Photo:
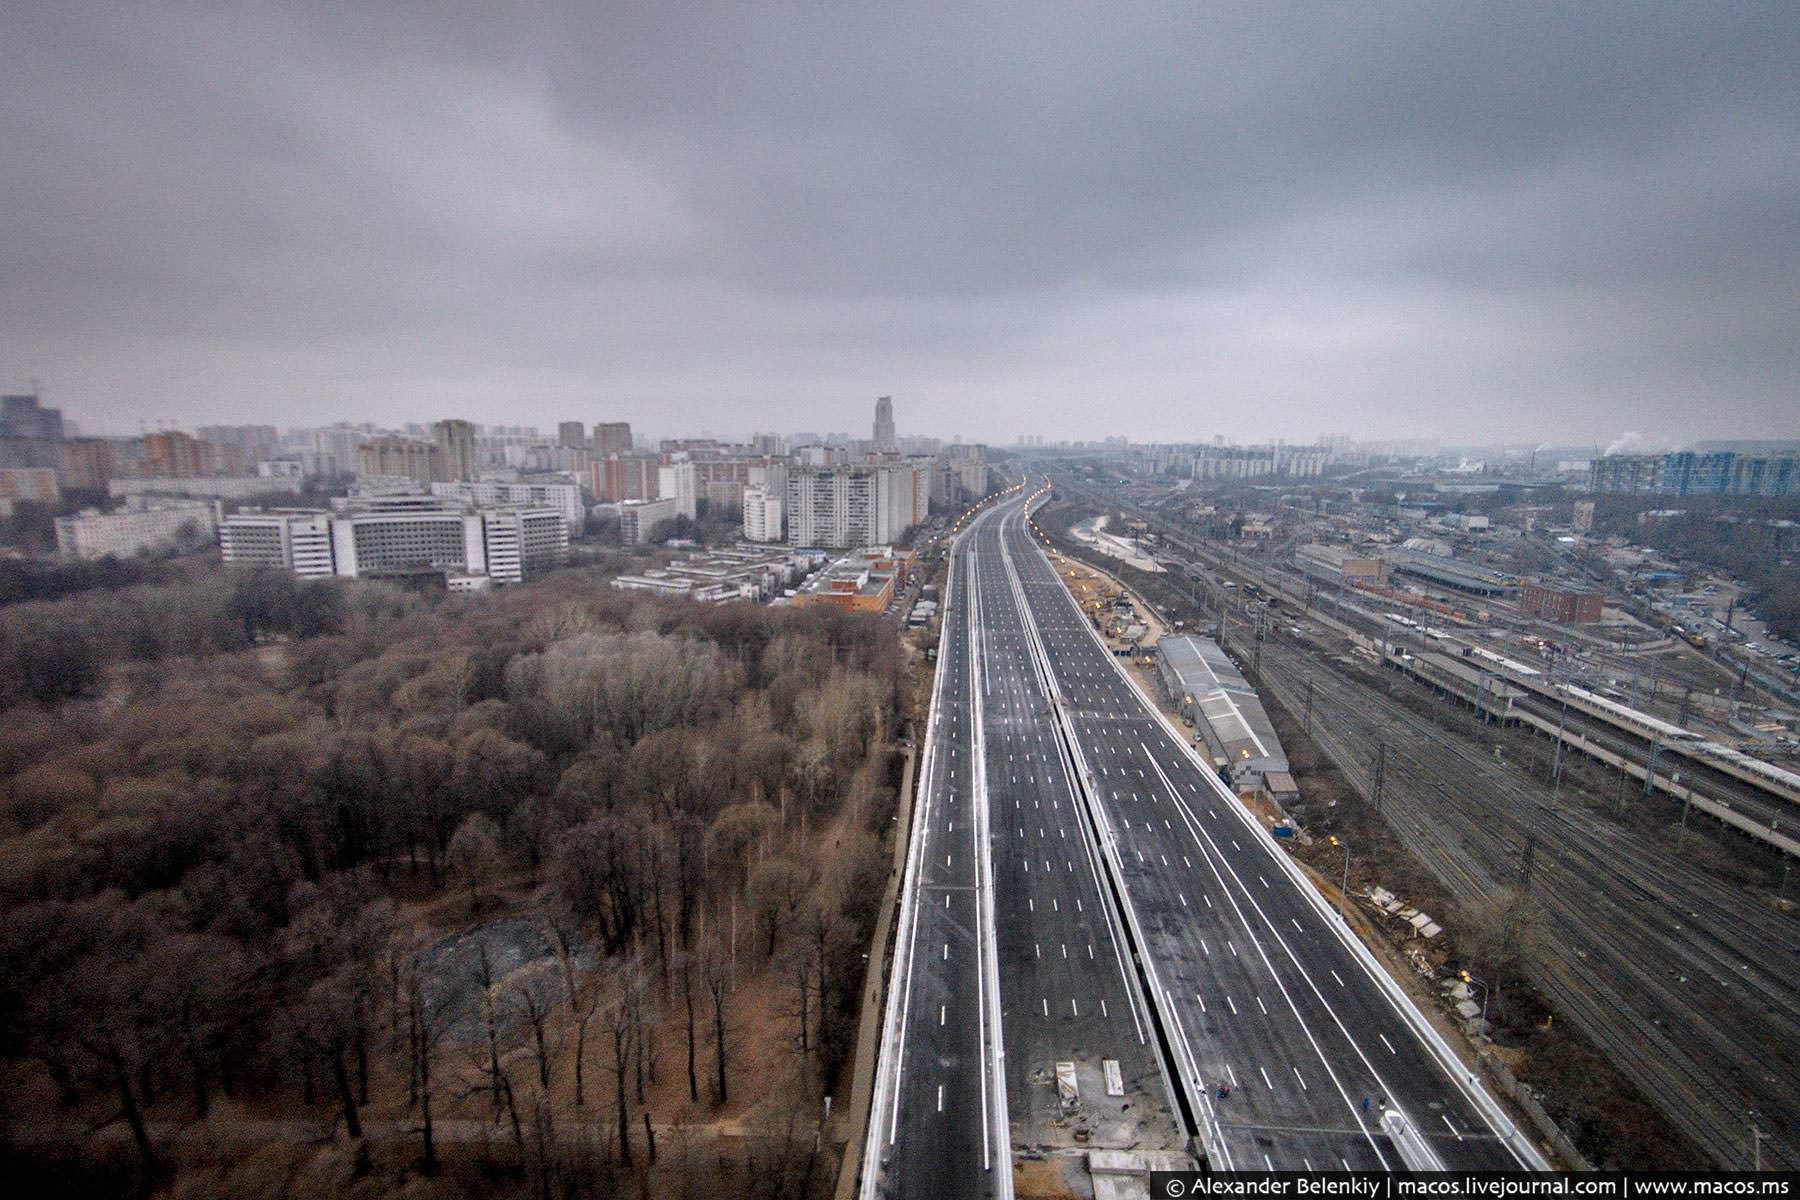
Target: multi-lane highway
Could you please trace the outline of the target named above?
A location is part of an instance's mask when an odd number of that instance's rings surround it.
[[[1059,1113],[1046,1077],[1060,1060],[1078,1063],[1083,1119],[1099,1143],[1171,1149],[1190,1131],[1215,1169],[1521,1168],[1545,1165],[1405,998],[1173,727],[1146,705],[1093,633],[1030,531],[1022,494],[985,504],[953,545],[940,653],[863,1176],[865,1196],[1009,1196],[1011,1139],[1039,1144]],[[1102,1064],[1115,1060],[1128,1098],[1106,1095]]]
[[[862,1196],[898,1199],[1012,1196],[1011,1155],[1001,1068],[991,860],[988,855],[986,782],[980,709],[970,700],[981,693],[979,595],[974,538],[965,535],[952,545],[935,686],[906,863],[897,938],[862,1171]]]
[[[1200,1122],[1201,1141],[1214,1166],[1241,1169],[1401,1168],[1438,1165],[1475,1168],[1541,1166],[1539,1158],[1318,895],[1178,733],[1146,704],[1076,607],[1021,518],[1008,518],[1002,557],[1026,600],[1039,650],[1062,694],[1057,711],[1072,733],[1107,856],[1123,884],[1125,916],[1137,931],[1155,999],[1170,1031],[1177,1078]]]

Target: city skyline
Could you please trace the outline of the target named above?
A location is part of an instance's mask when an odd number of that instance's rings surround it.
[[[132,432],[141,423],[466,419],[547,428],[572,416],[686,430],[739,422],[782,429],[856,427],[831,415],[878,393],[902,397],[908,430],[1007,444],[1021,429],[1056,439],[1264,439],[1338,429],[1359,437],[1529,438],[1606,444],[1631,429],[1664,441],[1777,435],[1790,429],[1800,309],[1790,275],[1800,242],[1791,211],[1800,18],[1791,7],[1372,8],[1292,15],[1140,6],[1027,20],[940,11],[820,12],[790,23],[744,9],[690,22],[677,15],[539,8],[526,20],[387,5],[327,16],[277,4],[219,12],[176,4],[154,10],[59,4],[20,15],[0,53],[14,86],[0,102],[0,143],[20,165],[0,187],[7,295],[0,309],[0,383],[43,395],[93,431]]]

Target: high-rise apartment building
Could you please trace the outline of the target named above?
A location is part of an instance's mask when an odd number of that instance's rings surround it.
[[[677,456],[677,460],[659,467],[658,498],[675,500],[679,514],[691,520],[697,519],[698,486],[695,464],[685,454]]]
[[[360,477],[389,476],[410,479],[421,487],[427,487],[440,476],[440,448],[432,443],[396,435],[387,435],[361,443],[355,449],[355,473]]]
[[[633,448],[632,432],[629,423],[625,422],[597,423],[594,428],[594,450],[598,457],[629,454]]]
[[[584,423],[580,421],[562,421],[558,427],[558,446],[570,449],[584,449],[588,446]]]
[[[0,395],[0,438],[20,438],[59,442],[64,436],[62,412],[58,409],[42,407],[36,394]]]
[[[809,547],[842,548],[889,543],[896,540],[926,516],[929,497],[927,476],[915,465],[880,466],[860,465],[829,467],[794,467],[789,474],[784,515],[790,544]]]
[[[470,421],[459,419],[447,419],[435,423],[433,427],[438,452],[437,473],[431,479],[435,482],[473,481],[477,475],[477,460],[475,428]]]
[[[883,396],[877,399],[873,428],[873,451],[877,454],[891,454],[899,451],[895,427],[891,397]]]
[[[214,452],[211,444],[177,431],[147,433],[143,439],[143,455],[140,472],[145,476],[163,478],[191,478],[213,475],[216,469]]]
[[[1661,455],[1608,455],[1593,460],[1590,467],[1590,491],[1597,493],[1652,493],[1678,495],[1748,495],[1781,496],[1800,493],[1800,455],[1792,453],[1751,454],[1728,451],[1682,451]]]
[[[99,438],[82,438],[62,443],[59,447],[59,470],[64,486],[76,489],[103,490],[113,477],[116,469],[112,442]]]
[[[222,475],[241,476],[253,473],[257,464],[267,461],[273,457],[278,435],[274,427],[263,425],[240,426],[202,426],[195,431],[195,437],[212,448],[215,469]]]
[[[777,542],[783,538],[783,491],[759,483],[745,486],[743,498],[743,536],[749,541],[762,543]]]
[[[604,502],[615,502],[657,498],[659,484],[659,463],[655,457],[646,455],[612,455],[589,466],[590,492]]]

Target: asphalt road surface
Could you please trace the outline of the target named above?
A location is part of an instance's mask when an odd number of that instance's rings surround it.
[[[1426,1023],[1191,747],[1145,703],[1092,632],[1029,529],[1021,492],[985,504],[953,545],[935,687],[861,1183],[865,1197],[1011,1197],[1011,1140],[1041,1141],[1055,1114],[1055,1093],[1045,1077],[1056,1061],[1077,1061],[1084,1106],[1103,1143],[1166,1146],[1179,1136],[1173,1093],[1216,1169],[1522,1168],[1544,1165]],[[1118,1059],[1134,1116],[1098,1085],[1097,1066]]]

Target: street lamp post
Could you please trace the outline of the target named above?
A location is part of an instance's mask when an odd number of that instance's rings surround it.
[[[1345,909],[1347,893],[1349,860],[1350,856],[1348,846],[1334,835],[1330,837],[1331,844],[1341,847],[1344,852],[1342,879],[1340,889],[1339,910],[1340,922],[1345,920]]]
[[[1475,984],[1481,987],[1483,992],[1483,998],[1480,1019],[1480,1046],[1484,1046],[1488,1041],[1488,1026],[1487,1015],[1488,1011],[1489,989],[1485,982],[1474,976],[1465,969],[1461,973],[1461,977],[1465,982]]]

